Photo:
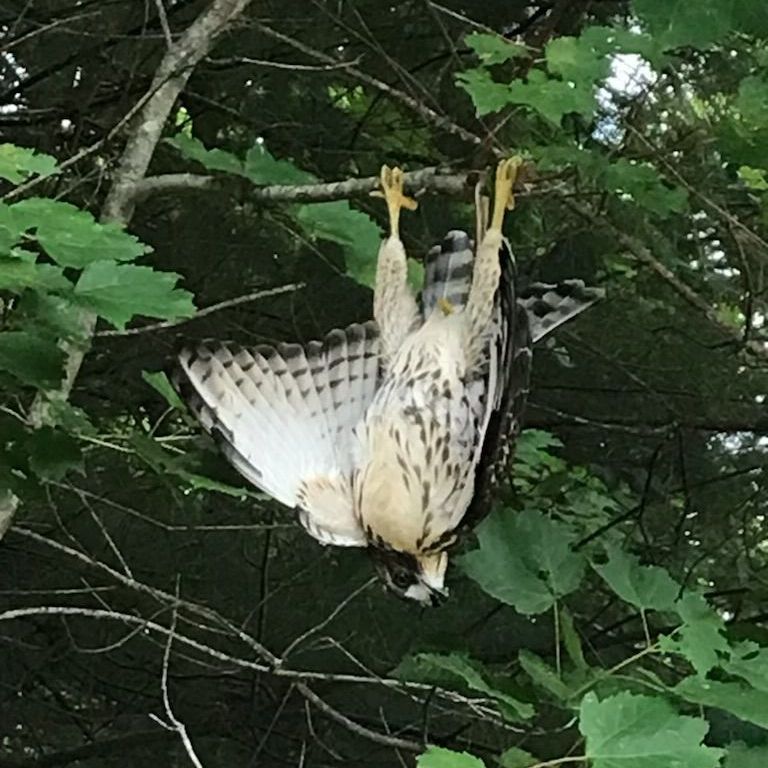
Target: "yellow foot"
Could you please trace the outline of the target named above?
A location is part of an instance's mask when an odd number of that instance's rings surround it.
[[[399,238],[399,218],[401,207],[410,210],[414,210],[419,206],[417,202],[403,193],[403,170],[397,167],[391,168],[385,165],[381,168],[380,179],[382,191],[372,193],[376,196],[385,197],[389,214],[391,236]]]
[[[513,187],[522,163],[522,157],[514,156],[500,162],[497,167],[495,181],[495,195],[491,227],[501,231],[505,210],[513,210],[515,206]]]

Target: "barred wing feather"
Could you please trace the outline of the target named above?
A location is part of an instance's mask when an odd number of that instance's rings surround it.
[[[373,322],[333,331],[321,342],[248,348],[213,341],[182,350],[174,383],[205,429],[217,439],[226,457],[246,479],[285,505],[299,510],[299,519],[308,532],[323,543],[359,547],[366,543],[353,512],[350,476],[354,467],[351,447],[352,431],[374,396],[379,373],[377,330]]]

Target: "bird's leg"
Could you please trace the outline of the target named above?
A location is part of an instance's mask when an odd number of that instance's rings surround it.
[[[382,243],[378,257],[374,294],[374,317],[379,327],[382,343],[382,355],[386,366],[418,320],[419,312],[415,299],[407,283],[407,260],[405,251],[399,236],[399,218],[402,207],[413,211],[417,206],[416,201],[404,195],[402,169],[382,166],[380,178],[382,192],[373,193],[384,198],[387,204],[390,228],[390,236]]]
[[[404,195],[404,182],[403,171],[398,167],[390,168],[384,164],[380,173],[380,181],[382,189],[381,195],[385,198],[388,210],[390,226],[390,237],[399,239],[399,221],[400,211],[403,207],[413,211],[418,207],[418,203],[413,199]]]
[[[482,354],[485,338],[492,316],[494,304],[494,298],[500,278],[500,266],[499,255],[502,244],[502,228],[505,211],[514,208],[515,202],[513,188],[522,160],[517,156],[502,161],[498,164],[495,179],[495,194],[490,226],[484,234],[478,246],[473,271],[473,279],[467,303],[467,310],[470,320],[470,331],[467,354],[469,365],[473,365],[478,355]]]

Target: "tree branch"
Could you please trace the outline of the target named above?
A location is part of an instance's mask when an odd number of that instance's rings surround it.
[[[245,10],[252,0],[215,0],[209,7],[196,18],[182,35],[168,48],[155,73],[150,87],[135,118],[134,127],[129,136],[113,177],[113,183],[107,195],[101,215],[101,220],[126,225],[130,220],[134,212],[133,186],[144,177],[169,115],[180,93],[186,84],[194,68],[209,52],[215,39]],[[63,345],[67,355],[62,382],[58,388],[39,394],[31,408],[30,421],[38,427],[48,420],[48,402],[67,400],[95,330],[96,316],[85,312],[80,316],[85,341]]]
[[[323,182],[314,184],[254,186],[249,196],[252,200],[268,202],[318,202],[339,200],[366,195],[379,188],[380,181],[377,176],[333,182]],[[181,173],[150,176],[136,183],[132,191],[132,200],[134,204],[152,195],[168,193],[221,190],[227,185],[226,177]],[[412,191],[428,190],[442,194],[456,196],[464,194],[479,180],[483,177],[484,171],[465,171],[453,172],[445,168],[429,167],[404,174],[406,187]]]
[[[352,720],[334,708],[322,699],[304,683],[296,683],[297,690],[314,706],[333,720],[351,732],[368,740],[388,747],[415,752],[423,751],[423,746],[413,741],[374,731]]]

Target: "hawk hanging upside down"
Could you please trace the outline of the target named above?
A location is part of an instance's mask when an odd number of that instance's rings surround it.
[[[400,209],[417,207],[403,192],[403,171],[383,167],[380,184],[389,210],[390,234],[379,251],[374,298],[374,321],[333,331],[321,342],[248,348],[213,342],[182,351],[176,385],[205,429],[217,438],[225,455],[247,480],[296,512],[303,527],[322,544],[367,547],[385,584],[400,596],[435,605],[447,593],[444,584],[448,550],[462,528],[473,527],[489,509],[489,493],[509,464],[528,390],[533,343],[599,299],[603,293],[576,280],[554,285],[533,284],[525,295],[516,293],[514,260],[501,232],[505,209],[514,207],[513,185],[521,161],[516,157],[498,164],[493,215],[474,256],[467,234],[453,231],[427,256],[424,287],[418,302],[407,284],[406,254],[398,230]]]

